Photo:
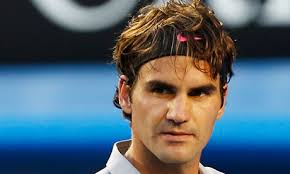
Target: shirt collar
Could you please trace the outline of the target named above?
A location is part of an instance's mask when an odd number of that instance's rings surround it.
[[[202,174],[225,174],[223,173],[218,171],[210,167],[204,167],[200,162],[199,167],[199,173]]]
[[[140,173],[124,156],[125,152],[127,151],[129,147],[131,142],[130,140],[125,140],[127,141],[121,141],[114,144],[112,152],[108,161],[106,165],[109,170],[111,173],[112,174],[140,174]]]
[[[131,140],[124,140],[126,141],[121,141],[117,142],[114,144],[112,152],[108,161],[106,165],[109,170],[111,173],[112,174],[140,174],[140,173],[124,156],[124,155],[128,149],[131,143]],[[199,167],[199,173],[202,174],[224,174],[214,169],[209,167],[204,167],[200,162]]]

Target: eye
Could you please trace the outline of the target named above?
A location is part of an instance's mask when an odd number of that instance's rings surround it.
[[[173,94],[174,92],[172,89],[164,87],[155,87],[151,89],[152,94],[153,93],[160,94]]]
[[[173,85],[169,84],[166,83],[161,81],[158,81],[154,80],[156,81],[151,81],[146,84],[146,90],[154,95],[157,95],[159,97],[164,97],[162,96],[166,97],[170,96],[176,93],[176,89]]]
[[[194,97],[200,97],[207,96],[211,94],[211,92],[207,90],[199,89],[200,90],[195,90],[191,91],[188,95]]]

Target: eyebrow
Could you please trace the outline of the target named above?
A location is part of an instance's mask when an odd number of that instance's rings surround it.
[[[153,81],[148,81],[146,84],[146,88],[149,89],[151,89],[155,87],[161,87],[174,90],[175,91],[177,90],[176,86],[173,85],[169,83],[163,81],[157,80],[151,80]],[[206,84],[204,84],[199,86],[190,88],[189,91],[189,92],[196,91],[202,91],[213,92],[217,91],[217,87],[210,83]]]

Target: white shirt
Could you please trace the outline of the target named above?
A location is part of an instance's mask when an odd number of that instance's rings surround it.
[[[125,141],[121,141],[114,144],[112,152],[108,161],[105,168],[102,170],[96,173],[97,174],[140,174],[140,173],[123,155],[128,149],[130,145],[131,140],[127,140]],[[225,174],[223,173],[218,171],[214,169],[209,167],[205,167],[201,164],[199,164],[199,170],[200,174]]]

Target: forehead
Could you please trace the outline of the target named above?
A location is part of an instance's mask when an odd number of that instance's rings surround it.
[[[197,81],[217,81],[213,79],[212,80],[210,73],[210,67],[208,63],[204,61],[200,60],[195,60],[190,57],[182,56],[167,56],[161,58],[155,59],[145,64],[140,68],[139,73],[139,77],[138,75],[139,80],[161,79],[168,80],[177,80],[182,81],[186,80]]]

